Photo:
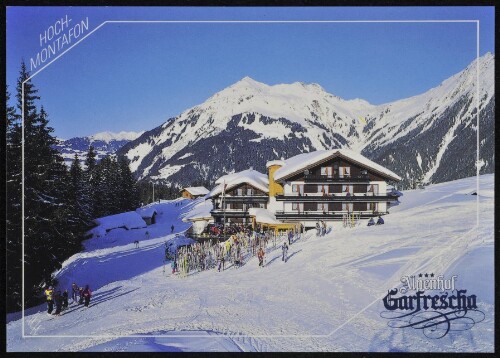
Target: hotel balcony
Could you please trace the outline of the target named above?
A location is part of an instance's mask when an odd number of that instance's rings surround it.
[[[276,195],[276,201],[295,202],[368,202],[388,202],[397,201],[398,197],[390,195],[367,195],[360,193],[355,194],[350,196],[346,196],[345,194],[332,194],[324,195],[320,193],[307,193],[303,195],[294,194],[296,195]]]
[[[228,209],[224,210],[220,209],[215,209],[210,212],[213,217],[224,217],[224,215],[228,218],[250,218],[250,216],[248,212],[248,210],[238,209]]]
[[[335,182],[340,183],[352,182],[359,183],[369,183],[371,178],[366,174],[354,176],[347,175],[343,175],[342,177],[337,176],[319,175],[314,175],[310,174],[304,176],[304,181],[309,183],[312,182],[324,183],[326,182],[331,183]]]
[[[218,197],[219,202],[220,201],[224,200],[223,201],[227,203],[237,202],[240,203],[267,203],[267,202],[269,198],[266,194],[266,196],[248,196],[242,195],[244,196],[225,196],[223,200],[222,198],[223,197]]]
[[[357,218],[364,219],[381,215],[389,214],[387,211],[356,211],[352,212],[344,211],[293,211],[286,212],[282,211],[277,211],[275,215],[277,219],[282,220],[298,220],[302,221],[309,220],[342,220],[346,214],[353,215]]]

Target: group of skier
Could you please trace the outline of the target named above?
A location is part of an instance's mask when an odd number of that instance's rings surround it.
[[[63,293],[59,290],[54,290],[53,286],[47,286],[44,292],[47,302],[47,312],[50,316],[54,310],[54,315],[60,315],[62,311],[66,310],[69,306],[68,301],[68,289],[65,289]],[[85,307],[89,307],[90,299],[92,295],[91,290],[87,284],[84,288],[79,286],[74,282],[71,287],[71,293],[72,303],[84,304]]]
[[[371,217],[367,225],[368,226],[379,225],[383,225],[384,223],[383,217],[379,216],[377,221],[376,224],[374,220],[372,216],[372,219]]]
[[[172,274],[178,274],[182,277],[188,276],[189,272],[216,269],[220,272],[226,270],[226,265],[231,264],[235,267],[240,267],[252,257],[257,256],[259,267],[265,267],[266,252],[276,247],[279,240],[283,240],[282,251],[282,261],[286,261],[288,248],[292,241],[296,232],[290,231],[284,235],[278,235],[273,232],[263,232],[259,233],[254,231],[243,230],[230,236],[228,240],[221,242],[208,241],[178,248],[175,253],[169,253],[166,245],[165,260],[171,259],[171,264]]]
[[[325,221],[322,220],[316,223],[316,235],[319,236],[323,236],[326,234],[327,228]]]

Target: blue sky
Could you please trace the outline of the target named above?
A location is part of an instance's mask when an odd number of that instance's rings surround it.
[[[206,100],[210,96],[246,76],[268,84],[300,82],[318,83],[327,91],[344,99],[362,98],[374,104],[385,103],[423,93],[464,68],[476,58],[476,24],[459,22],[437,23],[352,23],[112,23],[104,25],[33,78],[56,135],[62,138],[87,135],[103,131],[132,131],[149,130],[187,109]],[[7,7],[7,82],[13,97],[21,59],[28,63],[40,50],[39,34],[67,14],[74,25],[88,17],[89,32],[105,21],[114,20],[480,20],[480,55],[494,51],[494,7],[391,7],[293,8],[210,8],[50,7]]]

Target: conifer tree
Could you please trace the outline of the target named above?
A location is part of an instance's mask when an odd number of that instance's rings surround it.
[[[120,201],[120,211],[124,212],[129,211],[136,209],[139,205],[139,195],[135,179],[130,169],[128,160],[123,156],[119,158],[118,162],[120,173],[120,191],[119,195]]]
[[[7,193],[6,198],[6,240],[7,278],[7,311],[20,310],[21,294],[21,269],[22,259],[21,224],[22,220],[21,203],[21,138],[20,117],[16,112],[14,107],[10,105],[10,94],[7,89],[6,94],[6,184]]]

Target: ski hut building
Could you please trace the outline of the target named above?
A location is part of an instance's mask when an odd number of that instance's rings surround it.
[[[181,192],[181,196],[184,198],[191,199],[195,199],[201,197],[203,197],[210,192],[209,191],[208,189],[202,186],[198,186],[200,187],[191,187],[183,188]]]
[[[211,213],[215,223],[224,223],[228,224],[247,225],[252,223],[249,211],[252,208],[267,208],[269,188],[268,190],[268,177],[264,174],[252,169],[248,169],[243,171],[226,175],[219,178],[215,181],[216,186],[207,194],[206,199],[211,199],[213,206]]]
[[[142,218],[146,223],[148,226],[156,223],[156,218],[157,212],[155,208],[153,207],[142,207],[137,209],[136,210],[136,211]]]
[[[268,162],[269,200],[269,207],[274,209],[274,213],[277,220],[287,223],[302,223],[306,228],[315,226],[317,221],[322,220],[326,221],[341,220],[350,215],[360,219],[386,214],[390,202],[397,201],[397,196],[387,194],[387,182],[393,183],[402,180],[398,175],[356,152],[346,149],[332,149],[301,154],[286,160]]]

